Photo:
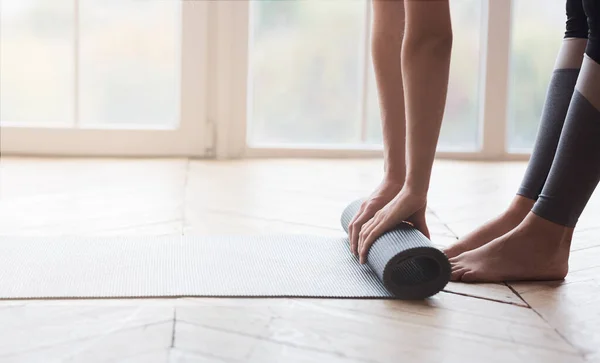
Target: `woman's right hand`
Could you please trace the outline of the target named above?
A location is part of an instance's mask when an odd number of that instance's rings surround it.
[[[351,252],[358,257],[358,250],[359,234],[363,225],[368,221],[372,219],[374,215],[396,197],[397,194],[401,191],[404,184],[404,180],[397,180],[386,177],[371,195],[361,206],[358,212],[349,224],[349,235]]]

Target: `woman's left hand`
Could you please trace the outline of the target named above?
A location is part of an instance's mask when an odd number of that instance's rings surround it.
[[[361,265],[366,262],[369,249],[378,237],[397,226],[403,222],[408,222],[411,224],[428,238],[430,238],[425,216],[427,201],[427,197],[425,196],[412,193],[403,189],[393,200],[375,214],[374,217],[364,224],[361,229],[359,235],[358,249]]]

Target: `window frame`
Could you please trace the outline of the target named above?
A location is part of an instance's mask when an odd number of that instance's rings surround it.
[[[130,130],[118,129],[66,129],[19,127],[3,125],[0,135],[0,149],[3,154],[48,155],[140,156],[173,156],[222,159],[283,157],[328,158],[349,158],[382,157],[382,148],[370,145],[249,145],[247,134],[252,102],[249,90],[251,31],[251,0],[188,1],[180,0],[182,4],[181,87],[181,126],[174,130],[158,129]],[[475,151],[452,151],[438,150],[435,157],[445,159],[501,161],[506,160],[528,160],[528,152],[513,153],[509,151],[507,139],[512,0],[483,0],[481,27],[481,57],[479,97],[479,145]],[[364,79],[366,75],[370,47],[369,0],[366,4],[364,39]],[[363,82],[363,109],[365,108],[367,82]],[[110,138],[109,148],[106,141]]]
[[[229,81],[238,92],[231,98],[232,104],[229,109],[236,109],[235,115],[230,114],[225,123],[217,123],[217,135],[222,136],[217,141],[217,158],[246,158],[331,157],[340,158],[382,157],[382,148],[364,144],[350,145],[249,145],[246,138],[248,116],[251,105],[248,92],[249,78],[251,70],[248,63],[251,40],[250,25],[251,17],[249,1],[226,0],[217,2],[222,11],[228,13],[227,17],[218,19],[227,22],[219,26],[225,34],[218,41],[228,41],[231,53],[222,55],[219,64],[227,64],[229,71]],[[438,150],[435,157],[443,159],[505,161],[526,160],[530,157],[528,152],[510,152],[507,144],[508,112],[512,10],[512,0],[484,0],[482,9],[481,36],[481,54],[479,108],[479,145],[475,151],[450,151]],[[370,24],[365,20],[365,43],[363,48],[368,56]],[[365,95],[367,84],[363,81],[363,95]],[[237,54],[236,58],[225,58],[231,54]],[[370,1],[368,7],[365,17],[369,17]]]
[[[0,150],[3,155],[96,156],[148,156],[163,157],[176,156],[209,157],[214,154],[213,133],[206,117],[207,103],[206,91],[208,74],[208,34],[209,2],[199,1],[181,1],[180,56],[180,86],[179,115],[176,126],[169,128],[142,125],[129,127],[102,126],[80,127],[77,123],[63,127],[55,125],[33,125],[3,122],[0,128]],[[77,99],[79,73],[78,69],[79,39],[79,0],[72,0],[74,4],[74,13],[75,33],[73,37],[75,66],[74,65],[75,80],[73,88]],[[72,112],[77,115],[77,104]]]

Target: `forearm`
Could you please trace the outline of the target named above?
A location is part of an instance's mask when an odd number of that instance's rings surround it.
[[[383,135],[385,170],[386,178],[402,183],[404,182],[406,172],[405,153],[406,125],[404,101],[404,93],[401,56],[404,33],[404,1],[373,0],[373,20],[371,49],[378,91]]]
[[[406,91],[407,131],[407,172],[405,188],[416,194],[426,195],[429,188],[430,178],[446,102],[452,43],[452,33],[447,1],[432,1],[428,2],[409,2],[407,11],[412,11],[408,18],[408,25],[402,52],[402,65],[404,72],[404,86]],[[431,24],[423,21],[428,18]]]

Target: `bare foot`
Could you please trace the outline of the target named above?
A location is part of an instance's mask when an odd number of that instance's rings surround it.
[[[536,201],[517,195],[513,200],[508,209],[499,216],[493,219],[461,239],[443,251],[450,259],[463,253],[477,248],[509,232],[516,227],[523,221]]]
[[[515,229],[503,236],[474,250],[468,251],[450,260],[452,267],[452,280],[468,282],[488,282],[538,280],[562,280],[568,272],[568,259],[573,229],[553,223],[538,216],[533,213],[529,213],[525,220]]]

